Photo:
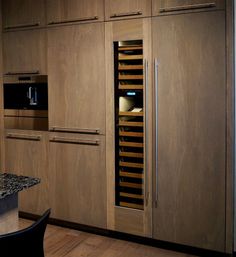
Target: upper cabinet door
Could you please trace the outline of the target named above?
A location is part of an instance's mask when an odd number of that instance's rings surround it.
[[[225,0],[215,0],[211,1],[205,0],[152,0],[152,14],[153,16],[161,14],[169,14],[179,12],[200,11],[200,10],[223,9],[225,8]]]
[[[40,29],[36,30],[31,30],[19,31],[3,33],[3,70],[4,74],[31,74],[46,74],[46,33],[44,29]]]
[[[47,21],[48,25],[68,23],[74,22],[103,21],[104,19],[104,1],[102,0],[48,0],[47,3]]]
[[[104,30],[104,23],[91,23],[89,24],[76,25],[51,28],[48,32],[48,70],[49,104],[49,125],[51,130],[60,130],[71,132],[98,133],[105,134],[105,81]]]
[[[151,15],[151,0],[125,0],[119,1],[109,0],[105,0],[105,19],[108,20],[124,19],[131,18],[135,18],[149,16]]]
[[[36,0],[38,1],[32,0],[3,0],[2,3],[3,28],[5,30],[15,29],[30,28],[31,28],[40,26],[45,25],[45,1],[43,0]]]

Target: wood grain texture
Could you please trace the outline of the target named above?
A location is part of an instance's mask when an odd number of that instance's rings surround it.
[[[45,257],[83,257],[81,256],[102,257],[146,257],[195,257],[192,255],[172,251],[130,242],[96,235],[74,230],[51,225],[47,225],[47,227],[44,239],[44,243]],[[33,221],[22,219],[20,219],[19,224],[21,228],[25,228],[31,225]]]
[[[225,5],[226,1],[224,0],[172,0],[152,0],[152,16],[162,15],[167,15],[179,13],[197,12],[202,11],[207,11],[221,9],[225,9]],[[207,7],[209,3],[213,5],[211,7]],[[174,12],[175,8],[180,9]]]
[[[113,230],[115,229],[115,210],[114,206],[115,202],[115,150],[114,152],[115,146],[114,133],[115,129],[114,118],[115,120],[114,113],[114,68],[113,41],[113,31],[112,27],[113,23],[105,23],[105,49],[106,49],[105,53],[106,81],[106,166],[107,188],[107,228]]]
[[[45,0],[36,0],[38,1],[30,0],[3,0],[2,3],[3,25],[3,29],[6,27],[10,27],[20,25],[27,25],[39,23],[40,27],[45,25]]]
[[[98,17],[97,21],[103,21],[104,19],[104,1],[102,0],[79,0],[81,1],[75,0],[47,0],[47,23],[53,22],[74,21],[78,20],[79,19],[87,18],[96,16]]]
[[[133,18],[137,18],[149,16],[151,15],[151,0],[129,0],[121,1],[105,0],[105,20],[109,20]],[[141,12],[141,15],[131,15],[125,16],[127,15],[122,16],[122,14],[131,14],[136,12]],[[112,18],[110,17],[116,14],[121,16],[122,17]]]
[[[107,181],[108,189],[107,193],[108,203],[108,228],[111,229],[133,231],[134,233],[151,236],[151,211],[150,189],[151,179],[151,165],[147,165],[147,176],[145,176],[144,181],[147,181],[145,185],[148,197],[144,212],[140,212],[137,220],[135,214],[136,212],[131,209],[122,208],[117,211],[117,207],[115,207],[115,150],[114,139],[115,135],[114,122],[114,61],[113,42],[115,41],[138,40],[143,39],[144,43],[143,58],[148,61],[151,57],[151,43],[150,39],[151,31],[151,24],[150,19],[135,19],[137,20],[122,21],[118,21],[107,23],[105,28],[106,32],[105,34],[106,38],[105,42],[106,56],[106,90],[107,94],[106,101],[106,145],[106,163]],[[151,102],[147,102],[148,135],[147,144],[149,147],[147,152],[151,153],[152,132],[151,128],[152,106]],[[151,67],[147,72],[149,78],[148,91],[147,93],[150,98],[152,93],[151,80]],[[152,157],[149,153],[147,163],[151,162]],[[123,224],[121,224],[122,218],[124,215],[128,219],[123,220]],[[138,229],[133,229],[135,225]],[[132,216],[134,219],[132,222]]]
[[[46,29],[40,29],[38,30],[30,30],[22,31],[8,32],[3,34],[3,73],[12,72],[27,72],[38,71],[42,74],[47,74],[46,63]]]
[[[132,234],[139,235],[143,235],[144,226],[143,221],[143,211],[129,208],[115,207],[115,230]]]
[[[233,27],[234,29],[233,8],[233,1],[226,1],[226,34],[227,32],[226,43],[227,71],[226,75],[227,91],[227,99],[226,97],[227,105],[227,125],[227,150],[226,148],[227,153],[226,158],[227,158],[226,169],[226,252],[231,253],[233,252],[233,237],[235,241],[235,236],[233,230],[233,221],[234,219],[233,214],[234,182],[234,167],[233,162],[234,158],[234,146],[233,142],[235,122],[234,113],[235,90],[234,81],[235,72],[234,61],[234,52],[233,48],[234,36]]]
[[[78,223],[97,227],[106,228],[107,221],[106,220],[106,183],[105,160],[104,151],[105,153],[105,147],[104,136],[79,135],[77,134],[72,135],[67,133],[50,133],[49,154],[49,173],[50,195],[50,201],[52,209],[51,217]],[[72,137],[78,140],[95,140],[99,142],[99,145],[72,143],[69,142]],[[50,141],[55,137],[59,137],[68,138],[68,142],[61,143]]]
[[[32,176],[33,177],[40,178],[41,180],[40,184],[34,187],[28,189],[24,191],[19,194],[19,210],[22,211],[34,214],[40,214],[46,209],[50,207],[49,200],[49,183],[47,161],[48,156],[47,143],[47,132],[33,131],[25,130],[5,130],[5,165],[6,171],[9,171],[18,175]],[[27,134],[29,137],[29,140],[25,139],[7,138],[8,133],[26,136]],[[41,140],[31,140],[30,138],[33,136],[41,136]]]
[[[104,38],[104,23],[94,23],[92,24],[87,24],[61,27],[57,28],[52,28],[48,30],[48,71],[49,115],[49,128],[56,127],[86,129],[99,129],[101,134],[105,134],[105,104],[104,106],[105,93]]]
[[[158,188],[155,184],[156,177],[154,172],[154,198],[158,192],[157,208],[153,209],[154,226],[153,231],[154,238],[223,252],[225,248],[225,179],[226,112],[225,57],[225,18],[224,11],[220,12],[200,13],[161,17],[153,19],[153,54],[159,61],[158,82],[158,128],[156,128],[158,132]]]

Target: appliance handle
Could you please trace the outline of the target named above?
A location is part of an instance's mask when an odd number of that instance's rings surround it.
[[[216,7],[216,3],[214,2],[209,2],[211,3],[195,4],[191,5],[187,5],[171,7],[161,8],[159,9],[160,13],[169,12],[180,11],[192,9],[196,9],[211,8]]]
[[[3,75],[23,75],[27,74],[25,75],[29,74],[32,75],[30,74],[34,75],[35,73],[35,75],[40,73],[39,70],[33,70],[35,71],[31,70],[33,71],[17,71],[11,72],[7,72]]]
[[[145,73],[144,71],[145,77],[145,114],[144,112],[145,118],[145,139],[144,137],[145,143],[145,150],[144,148],[145,153],[145,157],[144,161],[145,165],[144,173],[145,185],[145,204],[147,207],[149,199],[148,181],[148,146],[147,142],[148,124],[148,114],[147,110],[148,96],[148,61],[146,60],[144,60],[144,65]]]
[[[155,170],[156,172],[155,181],[156,186],[155,191],[155,206],[157,209],[158,197],[158,80],[159,64],[157,58],[155,58],[154,63],[154,69],[155,79],[154,77],[155,83],[155,132]]]

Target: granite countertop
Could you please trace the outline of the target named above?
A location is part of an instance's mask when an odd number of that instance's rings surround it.
[[[40,183],[40,179],[36,178],[29,177],[25,176],[19,176],[14,174],[4,173],[0,173],[0,199],[6,198],[5,197],[16,193],[26,188],[28,188]]]

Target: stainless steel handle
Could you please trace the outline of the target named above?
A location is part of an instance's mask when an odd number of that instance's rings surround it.
[[[15,139],[19,139],[30,140],[39,141],[41,140],[41,136],[39,135],[31,135],[23,134],[11,133],[7,133],[6,138]]]
[[[68,143],[80,144],[91,145],[99,145],[99,140],[82,139],[72,138],[62,137],[58,137],[56,136],[52,138],[51,137],[50,142]]]
[[[136,11],[138,12],[134,12],[120,13],[116,13],[111,15],[110,18],[116,18],[120,17],[135,16],[142,15],[142,12],[140,11]]]
[[[33,71],[20,71],[8,72],[3,75],[29,75],[27,74],[31,75],[34,75],[35,73],[35,75],[40,73],[39,70],[33,70],[35,71],[31,70]]]
[[[36,22],[36,23],[19,24],[15,25],[7,26],[4,27],[4,30],[16,29],[23,28],[27,28],[36,27],[40,25],[40,22]]]
[[[144,172],[145,172],[144,176],[145,182],[145,204],[147,207],[149,199],[148,181],[148,175],[147,177],[148,171],[148,160],[147,162],[148,154],[147,134],[148,128],[148,114],[147,110],[148,96],[148,61],[146,60],[144,60],[145,84],[145,140],[145,160],[144,158],[145,167]]]
[[[216,7],[216,3],[214,2],[210,2],[210,3],[197,4],[189,5],[179,6],[173,7],[169,7],[161,8],[158,10],[162,13],[167,12],[180,11],[192,9],[210,8]]]
[[[52,25],[63,24],[77,22],[88,21],[97,20],[100,18],[97,16],[93,16],[91,17],[86,17],[75,19],[68,20],[56,21],[52,21],[48,23],[48,25]]]
[[[100,130],[99,129],[95,129],[81,128],[82,129],[77,128],[73,128],[57,127],[55,126],[50,129],[51,131],[60,132],[71,132],[78,133],[93,134],[100,134]]]
[[[156,174],[155,180],[156,186],[155,191],[155,207],[157,207],[158,199],[158,70],[159,66],[158,61],[156,58],[154,61],[155,80],[155,168]]]

